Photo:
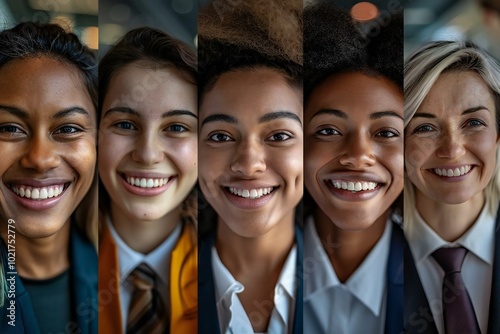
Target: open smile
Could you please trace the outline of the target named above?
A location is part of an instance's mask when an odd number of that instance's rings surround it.
[[[470,172],[473,168],[473,166],[469,165],[464,165],[464,166],[452,168],[434,168],[430,170],[435,174],[439,176],[450,178],[458,177],[466,175],[470,173]]]
[[[24,207],[31,210],[45,210],[54,207],[63,197],[67,189],[71,186],[71,181],[65,182],[61,180],[49,182],[45,181],[29,180],[24,182],[23,181],[10,183],[5,183],[7,187],[11,192],[15,201]]]
[[[168,189],[173,183],[177,179],[176,175],[164,176],[154,176],[138,175],[130,173],[119,173],[120,179],[125,189],[129,192],[135,195],[144,196],[155,196],[162,193]]]

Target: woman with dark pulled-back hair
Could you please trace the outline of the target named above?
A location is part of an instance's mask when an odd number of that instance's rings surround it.
[[[387,333],[398,334],[403,332],[403,251],[405,242],[401,223],[403,179],[403,30],[402,15],[393,15],[377,36],[369,38],[362,35],[349,13],[331,4],[318,4],[304,9],[304,64],[305,78],[304,145],[304,179],[306,187],[304,241],[304,332],[321,334],[334,333]]]
[[[59,333],[64,332],[97,333],[97,254],[95,249],[97,230],[97,188],[95,178],[97,123],[97,70],[94,54],[78,40],[76,36],[55,25],[24,22],[11,29],[0,32],[0,153],[2,157],[0,164],[0,228],[1,234],[0,247],[2,267],[2,287],[0,297],[0,333]]]
[[[156,29],[145,27],[131,30],[109,50],[99,63],[99,150],[98,159],[100,183],[99,208],[100,212],[99,271],[99,292],[100,297],[99,333],[195,333],[197,326],[197,214],[195,186],[197,178],[197,102],[196,53],[185,44]]]

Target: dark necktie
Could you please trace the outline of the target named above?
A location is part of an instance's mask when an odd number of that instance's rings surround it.
[[[441,248],[435,251],[432,255],[445,272],[442,290],[443,315],[446,334],[458,334],[462,333],[473,334],[481,334],[472,303],[463,281],[461,273],[461,268],[467,252],[466,248],[460,247],[458,248]]]
[[[156,276],[153,270],[147,264],[142,263],[130,274],[129,278],[132,282],[134,286],[127,322],[127,334],[163,334],[169,331],[168,325],[169,321],[161,298],[156,287]]]

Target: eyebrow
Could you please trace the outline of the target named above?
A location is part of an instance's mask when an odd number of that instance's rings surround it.
[[[22,110],[16,107],[5,105],[0,105],[0,111],[3,111],[11,114],[17,117],[24,119],[29,119],[29,114],[25,111]]]
[[[373,120],[379,119],[383,117],[396,117],[404,121],[403,117],[395,112],[393,111],[380,111],[382,112],[377,112],[373,113],[370,115],[370,119]]]
[[[302,123],[299,117],[294,113],[287,111],[279,111],[275,112],[267,113],[259,118],[259,123],[263,123],[273,121],[273,120],[285,118],[294,120],[298,122],[302,125]]]
[[[342,111],[334,109],[321,109],[315,113],[311,118],[313,118],[322,115],[330,115],[338,117],[343,119],[347,119],[348,117],[346,113]]]
[[[74,106],[60,111],[53,115],[52,118],[55,119],[60,119],[71,115],[75,113],[84,115],[85,116],[90,119],[91,118],[89,112],[83,108],[82,107]]]
[[[163,113],[161,117],[163,118],[167,117],[180,116],[185,116],[183,115],[191,116],[197,119],[199,117],[192,112],[187,110],[172,110],[164,113]]]
[[[460,114],[463,115],[464,115],[476,112],[480,110],[488,110],[489,112],[489,109],[484,106],[480,105],[481,106],[472,107],[465,110]],[[427,118],[437,118],[436,115],[429,113],[415,113],[413,117],[411,118],[418,118],[416,117]]]
[[[140,113],[135,110],[131,108],[127,107],[114,107],[109,109],[104,113],[103,118],[107,116],[108,114],[119,113],[123,113],[140,117]]]
[[[238,120],[234,117],[226,114],[214,114],[205,118],[202,122],[201,126],[205,125],[207,123],[220,121],[221,122],[226,122],[232,124],[238,124]]]
[[[78,106],[74,106],[62,110],[56,113],[51,117],[54,119],[60,119],[70,115],[74,113],[82,114],[88,118],[90,118],[89,112],[83,108]],[[18,108],[12,106],[0,105],[0,109],[20,118],[25,119],[29,119],[29,113]]]

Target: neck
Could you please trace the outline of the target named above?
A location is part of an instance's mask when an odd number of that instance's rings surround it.
[[[334,269],[337,276],[341,282],[346,282],[349,278],[361,264],[366,257],[381,237],[384,231],[389,212],[389,210],[382,215],[369,227],[363,230],[347,230],[338,228],[323,211],[318,208],[314,215],[316,228],[318,235]]]
[[[171,233],[179,222],[181,218],[180,210],[178,209],[171,211],[164,216],[156,220],[147,220],[147,221],[135,219],[128,216],[121,210],[113,205],[111,205],[111,221],[117,232],[125,243],[132,249],[143,254],[147,254],[159,246]]]
[[[249,273],[254,276],[258,270],[261,274],[280,272],[289,253],[294,243],[294,213],[292,212],[273,228],[265,234],[255,237],[246,238],[235,233],[219,218],[217,228],[216,249],[221,260],[236,279]]]
[[[56,276],[68,269],[70,264],[69,257],[70,219],[58,232],[53,235],[42,238],[29,238],[17,233],[15,241],[15,262],[17,273],[23,278],[43,280],[51,278]]]
[[[417,190],[415,194],[416,198],[416,207],[419,213],[426,223],[444,240],[451,242],[456,240],[460,237],[472,226],[479,216],[485,203],[485,197],[482,191],[466,202],[459,204],[449,204],[438,202],[427,197]]]

